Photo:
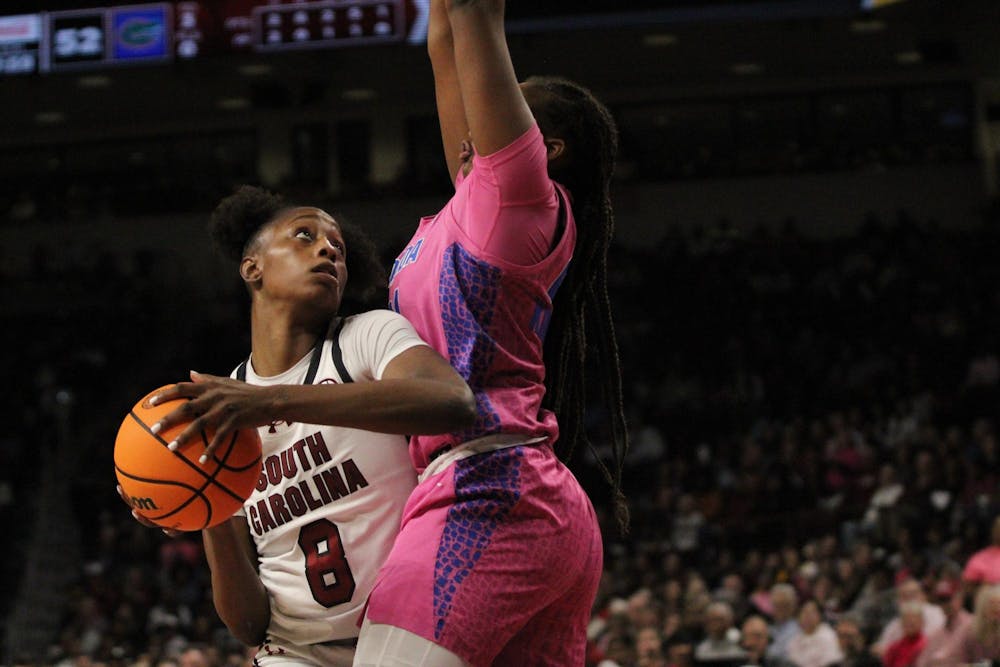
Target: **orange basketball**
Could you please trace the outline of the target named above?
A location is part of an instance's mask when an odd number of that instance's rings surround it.
[[[256,429],[244,429],[230,434],[203,465],[198,461],[212,438],[212,432],[206,432],[172,452],[166,446],[185,429],[186,424],[180,424],[154,435],[150,429],[157,421],[188,399],[178,399],[153,406],[149,402],[150,397],[167,387],[162,387],[149,393],[136,404],[122,422],[115,441],[114,460],[117,478],[132,507],[143,517],[165,528],[187,531],[199,530],[218,524],[232,516],[249,496],[257,482],[261,471],[261,443]]]

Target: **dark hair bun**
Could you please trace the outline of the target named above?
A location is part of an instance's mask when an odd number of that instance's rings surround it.
[[[209,226],[210,235],[216,248],[225,256],[236,261],[240,261],[248,244],[262,228],[288,206],[281,196],[255,186],[242,185],[231,195],[222,200],[212,213]]]

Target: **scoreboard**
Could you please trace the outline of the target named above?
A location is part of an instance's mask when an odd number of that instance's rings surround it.
[[[372,44],[401,43],[419,44],[426,40],[430,0],[179,0],[89,8],[89,0],[47,0],[41,3],[24,0],[5,0],[0,6],[12,15],[0,16],[0,77],[67,70],[166,62],[245,52],[265,53],[294,49],[324,49]],[[581,5],[578,0],[537,0],[508,3],[507,14],[511,30],[530,31],[534,22],[569,30],[582,25],[603,25],[614,16],[656,17],[660,23],[701,18],[706,20],[745,19],[747,7],[756,7],[768,16],[804,16],[834,7],[865,11],[903,0],[629,0],[599,0]],[[599,18],[599,23],[583,21],[588,12]],[[53,11],[34,11],[39,6],[50,7]]]
[[[399,42],[420,43],[425,41],[430,0],[209,0],[176,2],[176,57],[181,58],[195,58],[201,55],[230,52],[270,52],[289,49],[332,48],[357,45]]]
[[[29,74],[38,70],[42,37],[41,17],[36,14],[0,17],[0,75],[17,74]]]
[[[202,0],[124,5],[0,16],[0,76],[101,68],[112,66],[161,63],[235,52],[271,52],[294,49],[323,49],[370,44],[424,42],[430,0]]]

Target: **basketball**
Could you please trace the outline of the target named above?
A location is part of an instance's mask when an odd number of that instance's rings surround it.
[[[261,443],[256,429],[244,429],[231,433],[204,464],[198,462],[214,433],[206,431],[174,451],[168,450],[168,444],[186,428],[188,422],[178,424],[155,435],[150,429],[153,425],[188,399],[180,399],[151,405],[148,399],[167,387],[161,387],[145,395],[124,418],[117,435],[114,450],[114,464],[118,481],[131,506],[138,514],[164,528],[185,531],[195,531],[216,525],[232,516],[242,505],[257,483],[261,469]]]

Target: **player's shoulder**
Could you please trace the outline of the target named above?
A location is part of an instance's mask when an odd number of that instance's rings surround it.
[[[350,331],[357,331],[367,329],[383,327],[387,325],[410,324],[404,317],[392,310],[386,308],[384,309],[375,309],[349,316],[344,319],[341,329],[345,334]]]
[[[391,340],[398,336],[411,337],[418,337],[411,323],[401,315],[389,309],[377,309],[350,316],[344,319],[340,335],[342,341],[349,341],[353,339],[384,340]]]

